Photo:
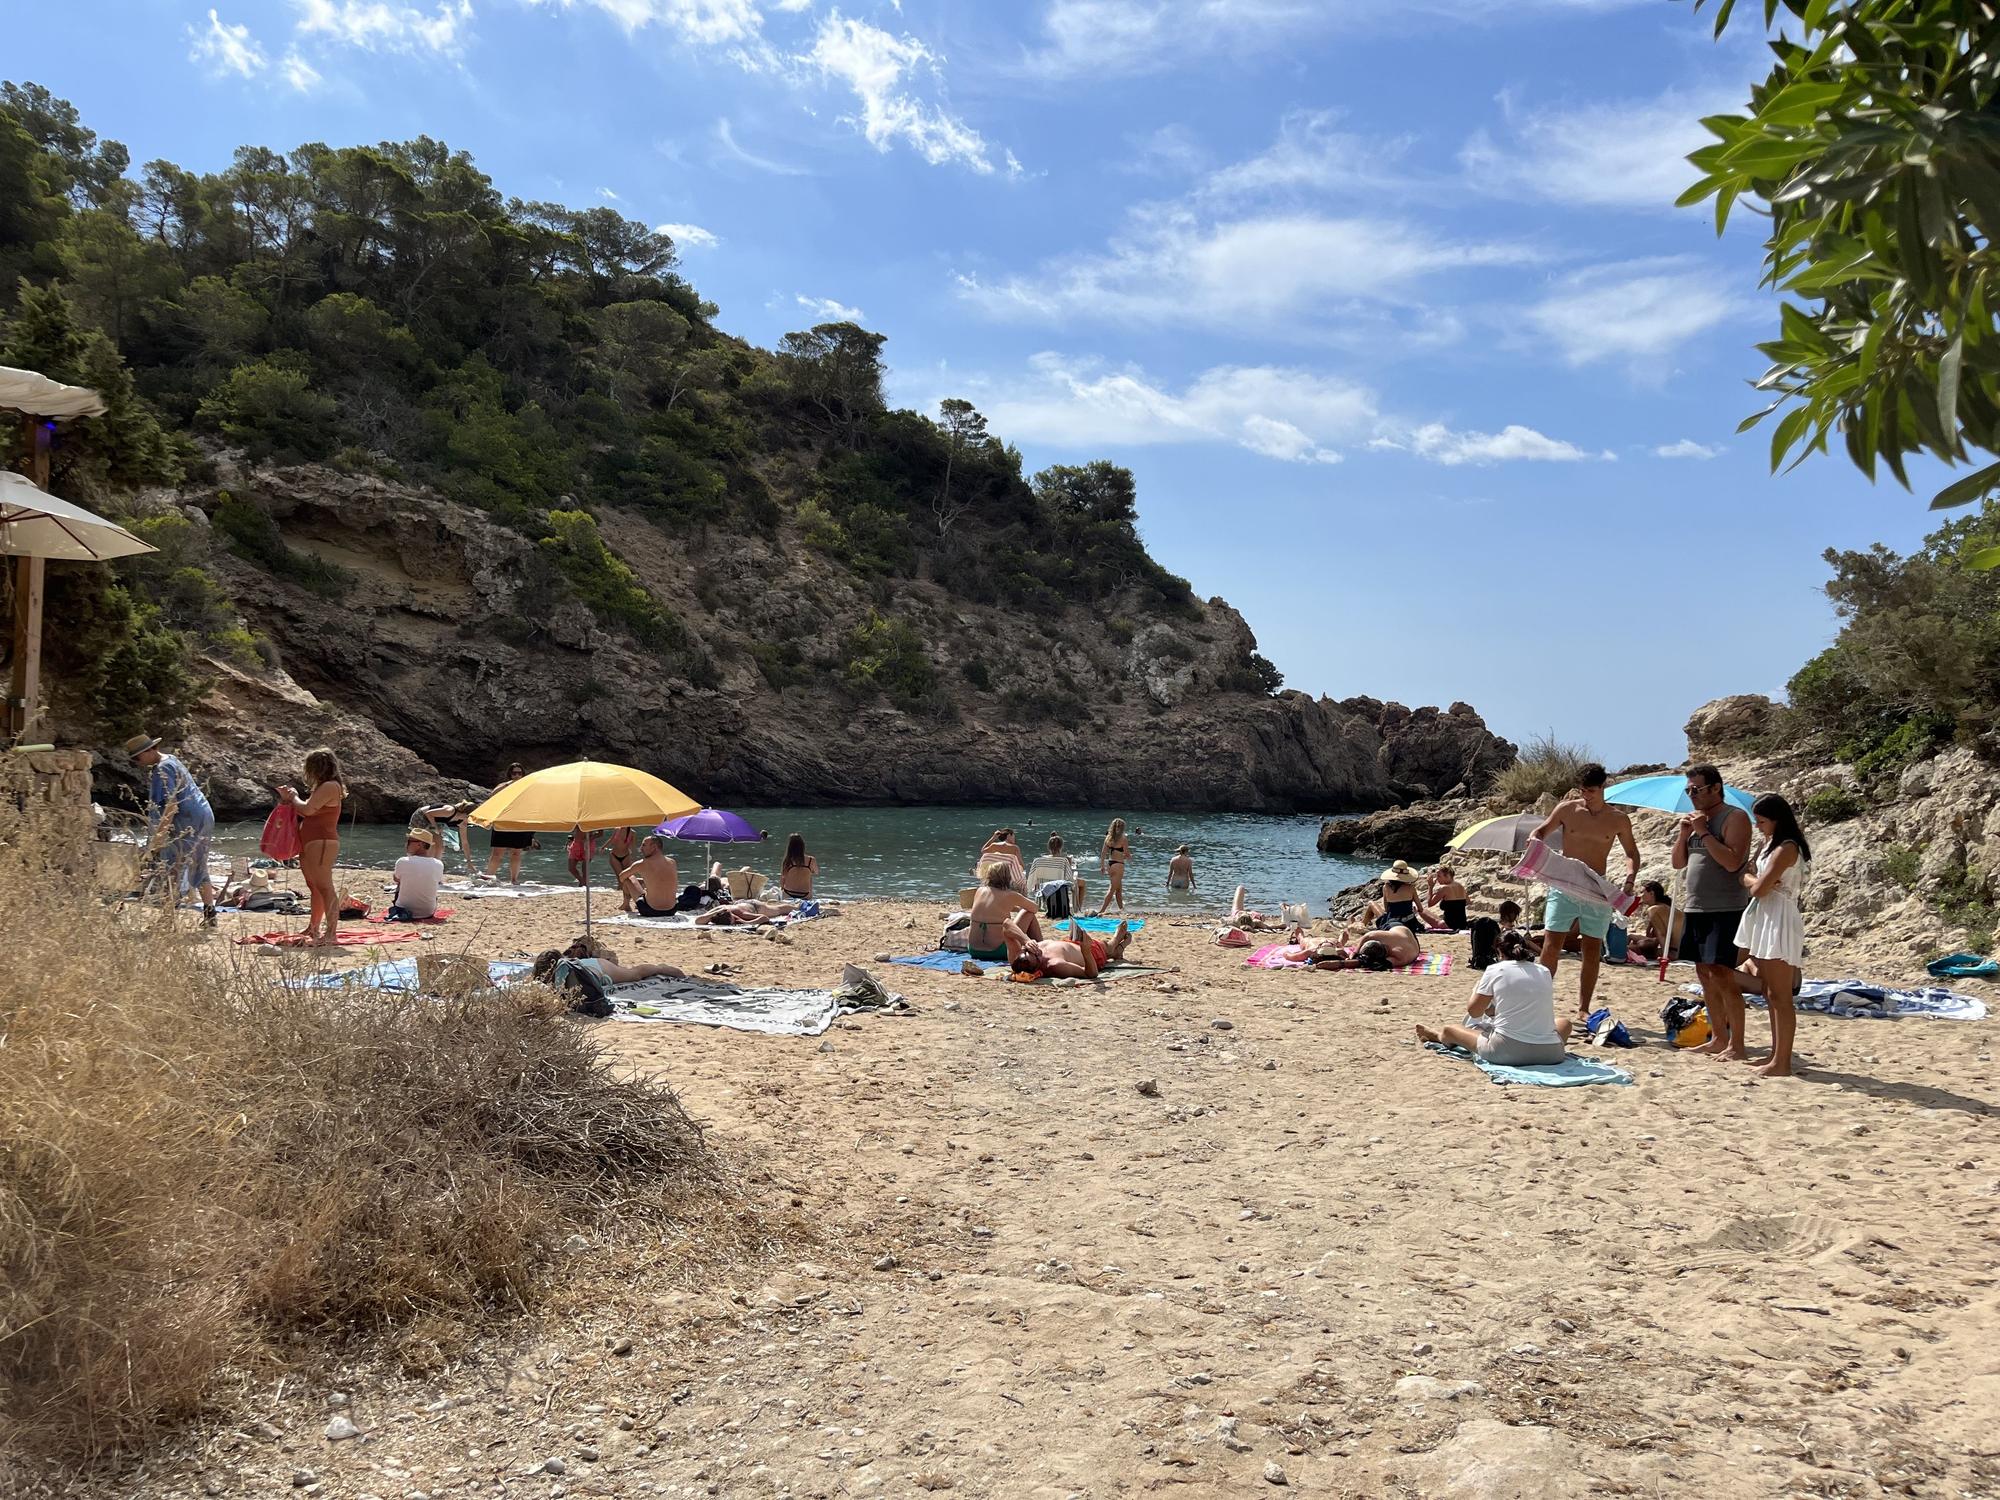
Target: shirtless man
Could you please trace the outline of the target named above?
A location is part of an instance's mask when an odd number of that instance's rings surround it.
[[[663,840],[650,834],[640,843],[640,858],[619,872],[619,881],[624,901],[621,909],[645,917],[663,917],[673,915],[680,888],[677,865],[673,858],[665,854]]]
[[[1132,936],[1128,924],[1122,921],[1108,942],[1101,943],[1072,922],[1070,940],[1032,939],[1016,914],[1008,916],[1002,927],[1011,969],[1017,973],[1029,973],[1051,977],[1096,978],[1104,964],[1123,958]]]
[[[1581,769],[1578,788],[1562,801],[1535,831],[1533,837],[1544,839],[1554,830],[1561,830],[1563,853],[1604,875],[1613,842],[1622,846],[1629,864],[1623,887],[1625,894],[1632,894],[1641,862],[1629,815],[1604,801],[1607,773],[1601,765],[1589,764]],[[1574,930],[1581,936],[1581,959],[1578,1015],[1587,1016],[1591,1011],[1604,942],[1612,916],[1611,908],[1589,905],[1552,889],[1548,891],[1540,963],[1555,976],[1566,937]]]

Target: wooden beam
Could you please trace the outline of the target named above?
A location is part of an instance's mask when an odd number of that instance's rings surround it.
[[[8,708],[8,728],[15,741],[30,740],[40,715],[39,680],[46,570],[46,560],[39,557],[19,557],[17,563]],[[48,426],[37,418],[23,418],[30,463],[29,476],[43,491],[48,489],[50,465]]]

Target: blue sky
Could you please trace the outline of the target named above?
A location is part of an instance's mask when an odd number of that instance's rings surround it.
[[[1468,700],[1512,738],[1552,729],[1619,762],[1679,758],[1688,710],[1726,691],[1774,691],[1835,629],[1822,593],[1824,547],[1914,546],[1931,522],[1919,498],[1824,459],[1773,478],[1760,432],[1734,437],[1776,315],[1757,288],[1758,222],[1745,214],[1720,241],[1705,210],[1672,210],[1701,115],[1739,108],[1765,57],[1747,31],[1717,44],[1688,4],[1664,0],[612,0],[75,0],[10,16],[8,76],[42,81],[144,159],[216,170],[238,144],[352,143],[429,133],[469,152],[509,195],[612,205],[676,235],[687,275],[719,308],[722,327],[757,341],[843,315],[887,335],[893,399],[917,407],[965,395],[1037,466],[1107,456],[1137,471],[1146,540],[1165,564],[1241,609],[1294,688],[1422,703]]]

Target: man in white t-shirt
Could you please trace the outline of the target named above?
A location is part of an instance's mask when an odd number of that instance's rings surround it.
[[[405,856],[398,860],[394,868],[395,891],[387,917],[391,921],[423,921],[434,917],[437,911],[440,886],[445,874],[444,865],[433,853],[435,836],[429,829],[410,829],[407,836]]]

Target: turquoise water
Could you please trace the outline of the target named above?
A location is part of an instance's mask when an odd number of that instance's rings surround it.
[[[852,898],[941,899],[971,881],[970,867],[983,841],[996,827],[1011,826],[1029,857],[1044,850],[1049,833],[1060,833],[1079,864],[1093,910],[1102,888],[1096,853],[1114,811],[917,806],[808,809],[733,808],[773,838],[765,844],[713,845],[713,857],[731,869],[743,864],[774,877],[787,834],[801,832],[821,867],[820,892]],[[1125,813],[1133,856],[1126,873],[1127,904],[1139,908],[1225,909],[1239,881],[1266,910],[1281,900],[1306,902],[1322,913],[1326,897],[1375,873],[1376,865],[1317,853],[1318,817],[1233,814],[1207,815]],[[387,867],[403,853],[402,825],[349,825],[342,829],[341,863]],[[565,836],[545,834],[524,859],[524,878],[566,883]],[[1190,844],[1198,889],[1191,895],[1165,892],[1166,864],[1179,842]],[[241,823],[219,827],[215,843],[220,852],[254,854],[261,824]],[[669,840],[669,849],[687,874],[701,868],[702,846]],[[474,829],[475,864],[484,868],[487,835]],[[592,880],[608,884],[609,869],[600,856]]]

